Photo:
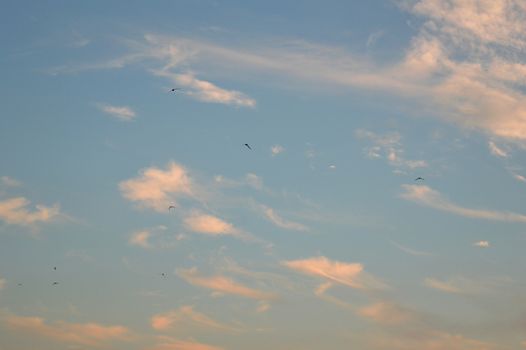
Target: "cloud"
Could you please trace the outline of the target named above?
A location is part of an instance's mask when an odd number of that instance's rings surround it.
[[[151,232],[147,230],[142,230],[144,231],[138,231],[132,234],[132,235],[129,240],[129,244],[139,246],[145,248],[150,248],[152,247],[150,243],[149,242],[149,238],[150,238],[152,234]]]
[[[106,113],[123,121],[130,121],[134,119],[136,115],[136,114],[130,107],[122,106],[115,106],[103,104],[99,104],[98,106],[100,110],[101,110]]]
[[[308,227],[300,223],[295,222],[286,220],[281,217],[276,213],[274,209],[261,204],[261,209],[267,219],[277,226],[288,230],[303,231],[308,231],[309,229]]]
[[[158,331],[165,331],[174,328],[179,328],[185,325],[187,325],[213,329],[221,331],[237,331],[238,329],[232,326],[222,324],[203,314],[194,310],[193,306],[183,306],[178,309],[154,315],[151,319],[151,324],[152,328]]]
[[[285,150],[286,149],[282,146],[277,144],[271,147],[271,152],[272,156],[275,156],[284,152]]]
[[[7,326],[12,329],[38,335],[47,338],[66,343],[88,346],[98,346],[105,342],[116,340],[127,340],[130,336],[130,332],[126,327],[120,326],[106,326],[95,323],[68,323],[61,321],[56,322],[50,325],[46,324],[44,319],[37,317],[31,317],[9,316],[6,320]]]
[[[497,221],[518,222],[526,222],[526,215],[518,214],[510,212],[503,212],[479,209],[474,209],[463,207],[451,202],[445,198],[437,191],[427,186],[421,185],[403,185],[405,192],[401,194],[402,198],[436,209],[456,214],[465,217]]]
[[[219,87],[208,81],[198,79],[191,73],[186,73],[173,75],[176,78],[174,79],[178,84],[190,88],[184,93],[192,97],[203,102],[216,103],[238,106],[239,107],[250,107],[252,108],[256,106],[256,102],[254,99],[247,96],[241,92],[233,90],[227,90]]]
[[[384,284],[378,281],[373,277],[364,272],[363,264],[357,263],[349,263],[329,260],[325,257],[321,256],[307,259],[287,261],[282,262],[282,264],[291,269],[308,275],[325,278],[327,280],[353,288],[364,289],[374,289],[385,288]]]
[[[135,178],[123,181],[119,185],[120,191],[125,198],[131,201],[139,203],[140,206],[153,209],[159,212],[168,213],[168,208],[170,205],[177,206],[177,201],[178,197],[195,197],[194,185],[186,169],[179,164],[172,162],[167,165],[166,170],[153,167],[148,168],[141,171],[139,176]]]
[[[426,278],[424,281],[424,285],[430,288],[439,290],[443,292],[455,294],[479,294],[482,292],[490,290],[497,286],[500,286],[506,280],[498,280],[476,281],[472,280],[459,276],[446,280],[441,280],[433,278]]]
[[[201,287],[211,289],[217,292],[241,296],[247,298],[259,300],[270,300],[276,297],[274,294],[250,288],[222,275],[218,275],[206,277],[200,275],[196,267],[189,269],[181,269],[177,271],[178,276],[179,276],[190,284]]]
[[[8,176],[4,176],[0,177],[0,188],[5,187],[7,188],[18,187],[22,185],[21,182],[15,179]]]
[[[483,248],[487,248],[490,247],[490,243],[487,241],[482,240],[484,241],[479,241],[474,243],[473,245],[477,247]]]
[[[211,235],[239,235],[240,233],[232,224],[228,223],[217,217],[210,215],[202,214],[195,212],[189,216],[185,218],[184,223],[187,229],[195,232],[200,233]]]
[[[429,252],[415,250],[402,245],[396,242],[392,241],[390,241],[394,246],[407,253],[411,255],[418,256],[432,256],[433,254]]]
[[[193,340],[180,340],[167,337],[162,337],[160,343],[153,347],[147,350],[223,350],[223,348],[205,344],[197,342]]]
[[[424,168],[428,166],[427,162],[423,160],[408,160],[403,157],[404,151],[401,141],[401,135],[397,132],[393,132],[382,135],[380,135],[370,131],[362,129],[355,130],[355,136],[361,139],[366,139],[372,142],[372,146],[365,148],[365,152],[368,158],[386,159],[390,165],[394,167],[411,169]]]
[[[42,205],[36,205],[36,210],[30,211],[26,208],[30,205],[30,201],[23,197],[15,197],[0,201],[0,219],[11,225],[30,226],[36,225],[38,223],[50,222],[58,218],[63,215],[60,211],[58,203],[51,207],[49,207]]]
[[[492,154],[495,156],[503,158],[507,158],[509,156],[507,152],[501,148],[496,145],[493,141],[489,141],[488,146],[490,150],[491,154]]]
[[[407,322],[413,319],[414,317],[413,313],[395,304],[383,301],[382,301],[361,308],[358,310],[358,314],[364,317],[372,320],[379,323],[386,324],[402,324]]]

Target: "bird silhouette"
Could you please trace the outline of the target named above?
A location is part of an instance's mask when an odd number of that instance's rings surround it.
[[[52,268],[56,271],[57,269],[57,267]]]
[[[248,149],[252,150],[252,149],[249,144],[245,143],[244,146],[246,146]]]
[[[175,206],[171,205],[168,207],[169,212],[170,210],[171,209],[175,209]]]
[[[52,286],[53,285],[58,285],[60,283],[56,282],[53,282]]]
[[[414,181],[420,181],[418,180],[422,181],[425,179],[421,177],[417,177]]]
[[[161,276],[164,278],[166,278],[166,274],[165,273],[161,273]]]
[[[172,87],[171,92],[177,92],[183,90],[180,88],[173,88]]]

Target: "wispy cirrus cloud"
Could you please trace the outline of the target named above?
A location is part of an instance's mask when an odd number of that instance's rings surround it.
[[[24,317],[11,315],[6,318],[5,322],[9,328],[25,333],[37,335],[60,342],[95,347],[99,346],[106,342],[117,340],[123,341],[129,339],[131,335],[130,331],[126,327],[120,326],[107,326],[95,323],[68,323],[61,321],[49,324],[43,319],[39,317]]]
[[[27,210],[31,202],[24,197],[13,197],[0,201],[0,219],[9,224],[14,225],[34,227],[40,223],[44,223],[53,221],[65,215],[61,213],[58,203],[50,207],[44,205],[38,204],[34,207],[37,208],[33,211]]]
[[[260,207],[265,217],[275,225],[281,228],[289,230],[300,231],[308,231],[309,229],[308,227],[300,223],[284,219],[277,213],[274,209],[264,205],[261,205]]]
[[[365,148],[365,153],[369,158],[386,159],[390,165],[397,168],[412,169],[423,168],[428,167],[428,163],[423,160],[409,160],[404,158],[404,149],[401,140],[401,135],[397,132],[393,132],[385,134],[379,134],[363,129],[359,129],[354,132],[356,136],[361,139],[365,139],[371,142],[372,146]]]
[[[380,301],[363,307],[358,310],[358,314],[361,316],[382,324],[402,324],[414,319],[415,317],[414,313],[409,310],[402,307],[396,304],[384,301]]]
[[[147,168],[141,171],[138,177],[123,181],[119,183],[119,188],[123,196],[127,199],[137,203],[142,207],[153,209],[159,212],[168,212],[169,205],[178,206],[177,200],[181,197],[195,197],[196,193],[192,180],[186,169],[181,165],[171,161],[167,166],[165,170],[154,167]]]
[[[448,212],[465,217],[497,221],[518,222],[526,222],[526,215],[509,212],[504,212],[480,209],[474,209],[461,206],[452,202],[443,196],[437,191],[425,185],[403,185],[405,192],[401,194],[402,198],[439,210]]]
[[[173,310],[152,316],[151,321],[151,327],[158,331],[164,331],[185,326],[205,328],[221,331],[234,332],[239,331],[239,328],[221,323],[200,312],[196,311],[193,306],[185,305],[176,310]]]
[[[256,105],[256,100],[239,91],[233,90],[228,90],[220,87],[208,81],[196,78],[194,74],[190,72],[180,73],[173,73],[166,70],[156,71],[156,75],[170,78],[177,85],[185,87],[184,94],[203,102],[212,103],[216,103],[241,107],[247,107],[254,108]]]
[[[213,346],[208,344],[198,342],[194,340],[182,340],[169,337],[159,337],[159,341],[157,345],[147,349],[150,350],[223,350],[222,347]]]
[[[98,104],[99,109],[109,115],[123,121],[129,121],[133,120],[136,116],[136,114],[134,110],[129,107],[125,106],[117,106],[105,104]]]
[[[488,146],[491,153],[492,154],[497,157],[504,158],[508,158],[509,156],[508,152],[506,151],[502,148],[498,146],[497,145],[495,142],[490,140],[488,143]]]
[[[359,263],[350,263],[331,260],[323,256],[305,259],[284,261],[281,263],[287,267],[298,272],[316,277],[320,277],[332,282],[353,288],[364,289],[381,289],[386,287],[386,285],[364,271],[364,266]]]
[[[178,276],[193,285],[213,290],[217,292],[234,295],[257,300],[271,300],[276,298],[275,294],[268,292],[262,291],[248,287],[228,277],[222,275],[202,276],[196,268],[192,268],[190,269],[179,269],[177,272]]]

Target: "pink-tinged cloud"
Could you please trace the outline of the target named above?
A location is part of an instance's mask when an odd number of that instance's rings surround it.
[[[509,212],[503,212],[480,209],[474,209],[463,207],[452,202],[445,198],[437,191],[425,185],[403,185],[405,192],[401,194],[402,198],[436,209],[448,212],[465,217],[497,221],[520,222],[526,222],[526,215]]]
[[[31,335],[36,335],[51,339],[60,342],[94,347],[99,346],[103,343],[116,340],[127,340],[130,336],[130,332],[126,327],[120,326],[106,326],[94,323],[86,323],[82,324],[68,323],[61,321],[48,325],[43,318],[35,317],[31,317],[9,316],[6,320],[7,326],[12,329]]]
[[[291,269],[309,275],[324,278],[334,282],[354,288],[363,289],[373,289],[386,287],[383,283],[379,282],[375,278],[364,272],[364,268],[362,264],[358,263],[349,263],[329,260],[328,258],[321,256],[301,260],[285,261],[281,263]]]
[[[194,310],[193,306],[183,306],[178,309],[154,315],[151,319],[151,324],[152,328],[158,331],[166,331],[175,328],[179,328],[186,325],[196,327],[213,329],[221,331],[236,331],[237,328],[218,322],[204,314]]]
[[[195,193],[193,183],[186,169],[178,163],[170,162],[165,170],[153,167],[142,170],[138,177],[121,182],[119,185],[122,195],[129,200],[138,203],[140,206],[153,209],[159,212],[168,212],[171,205],[178,206],[176,199],[181,196],[190,197],[194,197]]]
[[[261,204],[261,209],[267,219],[277,226],[288,230],[303,231],[307,231],[310,229],[303,224],[292,221],[287,220],[283,218],[272,208],[262,205]]]
[[[151,348],[148,348],[148,350],[223,350],[223,348],[202,343],[192,340],[180,340],[167,337],[161,337],[159,344]]]
[[[387,302],[382,301],[363,307],[358,310],[358,314],[364,317],[372,320],[379,323],[386,324],[391,324],[393,325],[406,323],[414,318],[414,314],[408,310],[405,309],[395,304]]]
[[[184,280],[193,285],[213,290],[213,291],[228,294],[236,295],[247,298],[259,300],[269,300],[277,298],[273,293],[266,292],[251,288],[222,275],[208,276],[201,276],[196,268],[189,269],[181,269],[176,272]]]
[[[31,226],[40,223],[50,222],[58,218],[62,215],[58,204],[51,207],[49,207],[42,205],[36,205],[36,210],[30,211],[26,208],[30,205],[30,201],[23,197],[14,197],[1,201],[0,202],[0,219],[9,224],[24,226]]]
[[[507,158],[509,156],[507,152],[503,149],[495,144],[495,142],[491,141],[489,141],[488,146],[490,150],[491,154],[492,154],[497,157],[503,158]]]
[[[99,107],[102,111],[120,120],[125,121],[130,121],[134,119],[136,115],[136,114],[130,107],[124,106],[116,106],[100,104]]]
[[[199,233],[213,235],[236,235],[240,232],[231,224],[217,217],[211,215],[201,214],[196,212],[188,216],[184,221],[185,226],[190,230]]]
[[[152,234],[151,232],[147,230],[142,230],[144,231],[140,231],[133,233],[129,240],[129,244],[139,246],[145,248],[150,248],[152,247],[149,241],[149,237],[150,238]]]

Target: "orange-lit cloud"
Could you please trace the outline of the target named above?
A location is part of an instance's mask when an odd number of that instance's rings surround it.
[[[364,289],[375,288],[383,288],[385,285],[366,273],[364,271],[363,265],[359,263],[349,263],[329,260],[325,257],[321,256],[302,260],[284,261],[283,264],[289,268],[308,275],[325,278],[331,281],[354,288]]]
[[[30,201],[23,197],[14,197],[1,201],[0,202],[0,219],[9,224],[25,226],[31,226],[40,223],[50,222],[58,218],[62,215],[58,204],[51,207],[49,207],[42,205],[36,205],[36,210],[30,211],[26,208],[30,205]]]
[[[121,182],[119,187],[123,196],[130,201],[136,202],[143,207],[150,208],[160,212],[168,212],[169,205],[178,206],[176,199],[180,196],[193,197],[195,193],[192,181],[186,169],[182,166],[174,162],[170,162],[165,170],[153,167],[142,170],[139,176],[135,178]]]
[[[190,284],[210,289],[222,293],[236,295],[248,298],[260,300],[270,300],[276,297],[274,294],[262,291],[248,287],[227,277],[221,275],[209,276],[201,276],[196,268],[189,269],[181,269],[177,271],[178,275]]]
[[[194,212],[184,220],[185,226],[190,230],[199,233],[207,234],[212,235],[236,235],[240,233],[232,224],[228,223],[217,217],[210,215],[203,214],[196,212]]]
[[[287,220],[283,218],[272,208],[268,207],[264,205],[261,205],[261,209],[266,217],[274,224],[279,227],[289,230],[302,231],[306,231],[310,229],[303,224],[292,221]]]
[[[379,323],[388,324],[401,324],[409,321],[414,318],[414,314],[407,310],[395,304],[383,301],[382,301],[361,308],[358,310],[358,314]]]
[[[6,320],[7,326],[12,329],[26,333],[37,335],[57,341],[66,343],[83,345],[88,346],[98,346],[105,342],[116,340],[127,340],[130,336],[130,332],[126,327],[120,326],[106,326],[95,323],[68,323],[61,321],[48,325],[43,318],[35,317],[31,317],[9,316]]]
[[[526,222],[526,215],[509,212],[503,212],[480,209],[475,209],[463,207],[452,202],[445,198],[437,191],[425,185],[403,185],[405,192],[401,194],[402,198],[427,206],[440,210],[456,214],[457,215],[474,218],[499,221],[520,222]]]
[[[174,328],[178,328],[185,325],[208,328],[223,331],[237,331],[238,329],[234,327],[220,323],[221,322],[216,321],[204,314],[194,310],[193,306],[183,306],[178,309],[154,315],[151,319],[151,324],[152,328],[158,331],[165,331]]]
[[[168,337],[161,337],[159,342],[156,346],[146,349],[149,350],[223,350],[223,348],[202,343],[192,340],[181,340],[175,339]]]

